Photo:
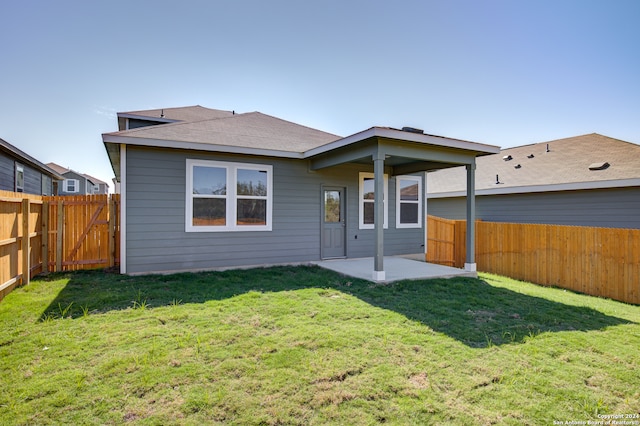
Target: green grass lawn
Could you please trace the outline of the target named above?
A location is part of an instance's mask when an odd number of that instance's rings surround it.
[[[345,277],[314,267],[280,267],[264,269],[160,276],[131,277],[97,271],[53,275],[37,278],[0,301],[0,419],[2,424],[370,424],[482,424],[545,425],[560,421],[596,421],[606,414],[637,416],[640,410],[640,307],[482,274],[480,279],[458,278],[447,280],[407,281],[384,286]]]

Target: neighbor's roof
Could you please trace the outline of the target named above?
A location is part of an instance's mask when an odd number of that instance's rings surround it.
[[[69,172],[72,172],[78,175],[83,176],[90,181],[95,184],[104,184],[109,186],[107,183],[90,175],[75,171],[69,168],[64,167],[52,162],[48,163],[47,162],[47,166],[56,171],[58,174],[63,175]]]
[[[64,179],[57,171],[51,168],[32,157],[16,147],[10,144],[4,140],[0,138],[0,152],[6,152],[19,159],[20,161],[30,165],[32,167],[39,170],[49,176],[57,180],[61,180]]]
[[[640,186],[640,145],[634,144],[594,133],[579,136],[505,149],[496,154],[477,158],[475,175],[476,195],[539,192],[562,190],[603,188],[627,186]],[[461,196],[466,194],[466,171],[463,166],[429,173],[427,179],[428,198],[439,198]]]

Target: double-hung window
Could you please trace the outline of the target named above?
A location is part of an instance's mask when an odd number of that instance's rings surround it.
[[[270,231],[272,227],[272,200],[273,196],[272,181],[273,168],[269,165],[224,162],[187,159],[186,232],[254,231]]]
[[[359,175],[359,229],[373,229],[374,226],[375,184],[374,174],[362,172]],[[388,175],[384,174],[384,192],[383,196],[384,210],[384,228],[388,228],[388,208],[386,200],[388,200]]]
[[[396,228],[420,228],[422,225],[422,178],[419,176],[396,176]]]
[[[75,193],[79,192],[79,180],[75,179],[65,179],[63,185],[63,191],[69,193]]]

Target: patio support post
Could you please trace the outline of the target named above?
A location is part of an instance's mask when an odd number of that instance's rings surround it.
[[[466,215],[467,220],[466,241],[466,250],[465,271],[475,272],[477,270],[477,266],[475,262],[475,171],[476,167],[474,158],[473,163],[466,165],[467,177]]]
[[[379,151],[373,156],[374,168],[374,217],[375,239],[375,252],[373,278],[376,282],[385,280],[384,261],[384,184],[384,165],[385,153]]]

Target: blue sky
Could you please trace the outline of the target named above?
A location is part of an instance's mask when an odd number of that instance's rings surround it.
[[[325,0],[318,2],[288,0],[183,1],[38,1],[3,1],[0,7],[2,49],[0,55],[0,137],[46,163],[52,161],[110,182],[113,176],[100,134],[117,130],[116,112],[193,105],[243,112],[257,111],[344,136],[375,126],[418,127],[429,133],[508,147],[595,132],[640,144],[640,0],[508,0],[377,1]]]

